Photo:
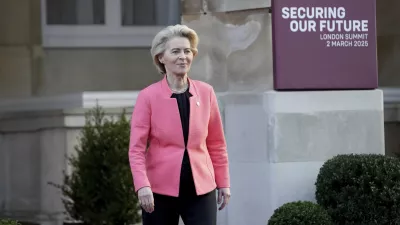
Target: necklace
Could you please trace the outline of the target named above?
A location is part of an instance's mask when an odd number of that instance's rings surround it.
[[[188,80],[185,84],[184,82],[184,87],[180,89],[178,89],[178,90],[171,87],[170,88],[173,93],[178,94],[184,93],[188,88],[189,87],[188,82]],[[168,78],[169,77],[167,73],[167,81],[169,86],[171,86],[170,84],[170,80],[169,82]]]
[[[184,88],[179,90],[176,90],[171,88],[172,92],[176,94],[184,93],[187,89],[188,87],[187,83]]]

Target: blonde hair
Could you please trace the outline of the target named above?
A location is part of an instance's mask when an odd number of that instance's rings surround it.
[[[165,66],[160,62],[158,57],[165,52],[166,48],[166,43],[170,40],[175,37],[184,37],[188,39],[190,43],[192,52],[194,56],[199,52],[197,48],[199,39],[197,33],[192,29],[191,29],[185,25],[176,24],[178,25],[169,26],[161,30],[154,38],[152,42],[151,53],[153,60],[153,62],[157,69],[159,73],[164,74],[166,73]]]

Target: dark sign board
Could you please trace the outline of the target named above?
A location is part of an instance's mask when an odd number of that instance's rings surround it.
[[[378,87],[376,39],[376,0],[272,0],[272,15],[274,67],[274,86],[276,90],[323,90],[346,89],[373,89]]]

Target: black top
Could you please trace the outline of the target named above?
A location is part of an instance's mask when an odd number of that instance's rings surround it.
[[[197,195],[196,194],[194,183],[188,152],[186,148],[188,140],[189,130],[190,106],[190,100],[191,95],[188,88],[184,93],[177,94],[173,93],[171,98],[176,98],[179,110],[181,121],[184,139],[185,146],[185,150],[182,163],[180,182],[180,191],[179,196]]]

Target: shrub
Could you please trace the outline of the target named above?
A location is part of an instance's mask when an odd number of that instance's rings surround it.
[[[135,194],[129,163],[128,156],[130,125],[123,112],[119,120],[106,119],[104,111],[99,106],[89,112],[86,116],[86,123],[82,130],[79,145],[75,146],[76,151],[76,155],[68,158],[73,170],[70,175],[64,174],[64,184],[57,187],[61,188],[63,195],[66,197],[63,202],[69,216],[76,220],[84,222],[85,224],[96,225],[134,224],[140,221],[138,201]]]
[[[325,208],[331,216],[335,223],[342,224],[400,224],[400,160],[395,158],[381,155],[366,154],[362,155],[348,154],[350,155],[339,155],[325,162],[321,168],[316,181],[316,198],[318,203]]]
[[[328,214],[322,207],[315,203],[307,201],[298,201],[294,202],[286,203],[274,211],[274,213],[268,222],[268,225],[287,225],[291,224],[296,225],[333,225],[332,220]]]
[[[18,221],[9,219],[0,219],[0,225],[21,225]]]

